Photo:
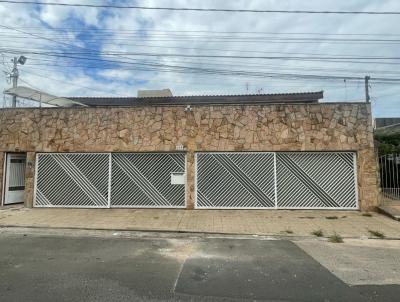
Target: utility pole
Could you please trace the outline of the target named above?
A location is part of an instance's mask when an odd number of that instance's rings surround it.
[[[16,58],[15,56],[13,60],[13,67],[12,72],[10,76],[12,78],[12,82],[13,88],[16,88],[17,86],[18,78],[19,74],[17,66],[18,60],[17,56]],[[12,107],[16,107],[16,102],[17,98],[16,95],[13,95],[12,98]]]
[[[12,82],[13,88],[17,88],[18,78],[19,77],[18,64],[23,65],[26,63],[27,59],[25,56],[21,55],[20,57],[15,57],[11,60],[13,63],[13,68],[10,77],[12,80]],[[14,93],[12,100],[12,107],[16,107],[16,102],[17,98],[15,94]]]
[[[369,84],[370,76],[365,76],[365,89],[366,103],[370,103],[369,87]]]

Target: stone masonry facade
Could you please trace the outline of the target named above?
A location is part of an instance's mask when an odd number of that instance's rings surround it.
[[[58,108],[0,109],[0,178],[6,152],[27,152],[28,160],[26,175],[26,206],[32,206],[34,177],[35,157],[36,152],[176,152],[176,145],[183,145],[187,154],[187,209],[193,209],[195,196],[194,181],[195,174],[194,157],[195,151],[357,151],[357,168],[360,206],[362,210],[370,210],[377,206],[377,185],[371,114],[370,105],[365,103],[320,103],[318,104],[279,104],[257,105],[192,106],[192,112],[185,111],[185,106],[69,108]]]

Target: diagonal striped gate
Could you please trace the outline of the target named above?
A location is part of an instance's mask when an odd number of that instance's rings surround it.
[[[197,177],[196,189],[197,195],[196,206],[199,208],[271,208],[275,207],[275,187],[274,164],[274,153],[196,153]]]
[[[300,152],[296,153],[277,153],[276,158],[277,173],[276,177],[277,181],[277,208],[298,208],[321,209],[327,208],[336,209],[354,209],[358,208],[357,199],[358,201],[356,179],[356,158],[355,153],[347,152],[317,153]]]
[[[331,209],[357,209],[356,160],[355,153],[347,152],[310,152],[248,153],[196,153],[196,208],[246,208]],[[37,155],[37,165],[35,181],[35,207],[148,207],[171,208],[185,207],[185,153],[96,153],[52,153]]]
[[[119,153],[115,154],[105,153],[42,153],[37,155],[37,164],[35,182],[35,207],[94,207],[98,208],[117,207],[167,207],[172,208],[185,207],[185,154],[179,153]]]
[[[171,173],[184,177],[185,169],[185,154],[179,153],[126,153],[122,154],[112,154],[112,170],[111,193],[111,206],[120,207],[175,207],[173,208],[185,207],[185,185],[181,183],[175,184],[171,184]]]
[[[196,153],[196,208],[264,208],[297,209],[358,209],[358,201],[356,181],[356,162],[355,153],[347,152],[318,152],[266,153]]]
[[[103,208],[109,206],[109,168],[110,158],[109,154],[53,153],[47,154],[37,154],[37,160],[35,198],[34,207],[94,207]]]

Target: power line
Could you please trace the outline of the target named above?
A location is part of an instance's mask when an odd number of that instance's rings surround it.
[[[167,35],[163,36],[155,35],[146,35],[145,37],[141,35],[137,35],[133,36],[123,36],[113,37],[112,41],[129,41],[133,38],[138,38],[143,39],[144,37],[147,41],[178,42],[194,41],[199,42],[232,43],[236,42],[257,43],[272,43],[279,44],[290,43],[313,44],[324,42],[328,43],[343,44],[393,44],[395,45],[400,43],[400,39],[378,39],[342,38],[325,38],[303,37],[299,38],[283,37],[249,37],[227,36],[201,36],[187,35],[177,36]],[[88,42],[92,41],[97,42],[100,40],[110,35],[90,35],[91,36],[84,40]],[[8,35],[2,34],[2,40],[7,39],[23,39],[26,37],[22,36]],[[60,33],[50,35],[45,33],[41,36],[49,38],[55,38],[60,36]]]
[[[237,34],[212,34],[212,32],[206,32],[199,34],[194,34],[192,33],[167,31],[159,33],[154,33],[150,30],[146,30],[129,33],[125,33],[118,30],[108,30],[104,29],[101,33],[97,31],[93,32],[89,29],[64,30],[50,29],[52,30],[47,29],[43,30],[31,30],[30,33],[38,33],[52,37],[58,37],[62,34],[74,37],[73,33],[87,33],[90,38],[99,38],[109,37],[110,33],[117,34],[120,40],[125,40],[133,37],[146,38],[163,38],[186,39],[197,39],[201,38],[227,40],[240,40],[247,41],[251,40],[286,41],[327,41],[372,42],[400,42],[398,38],[387,38],[383,39],[374,37],[377,36],[381,37],[386,35],[384,34],[377,35],[363,34],[347,34],[299,33],[285,33],[265,34],[261,35],[253,33]],[[3,32],[2,34],[2,38],[10,37],[13,38],[19,37],[11,33]],[[390,37],[396,37],[400,36],[395,34],[391,34]],[[15,29],[20,29],[22,28],[15,27]]]
[[[78,7],[100,8],[119,9],[129,9],[152,10],[182,11],[207,12],[214,12],[237,13],[274,13],[297,14],[344,14],[348,15],[352,14],[363,15],[400,15],[400,11],[334,11],[312,10],[268,10],[246,9],[235,9],[213,8],[194,8],[172,7],[159,7],[137,6],[130,5],[126,6],[112,4],[88,4],[47,2],[31,1],[22,1],[4,0],[0,0],[0,3],[21,4],[30,4],[46,6],[55,6]]]
[[[124,58],[128,58],[132,61],[136,61],[139,59],[133,59],[130,57],[149,57],[164,58],[192,59],[190,58],[199,59],[205,58],[210,59],[218,59],[217,65],[226,65],[221,62],[230,62],[236,65],[241,64],[240,60],[256,59],[269,60],[301,61],[302,62],[345,63],[364,64],[387,65],[391,66],[400,64],[400,62],[389,62],[386,60],[399,60],[400,57],[351,57],[347,58],[337,57],[326,57],[304,56],[235,56],[203,55],[168,54],[162,53],[143,53],[121,52],[81,52],[61,51],[21,50],[3,48],[0,48],[0,52],[12,54],[21,53],[42,56],[77,59],[82,60],[86,60],[90,56],[94,54],[104,57],[113,57],[117,55],[123,55]],[[252,67],[247,61],[246,63],[241,66]],[[233,59],[236,61],[226,61],[226,59]],[[201,65],[201,62],[195,61],[193,62]],[[260,64],[255,65],[260,67]],[[225,61],[220,61],[222,59]],[[383,60],[387,62],[382,62]]]
[[[393,76],[398,76],[400,75],[398,71],[393,71],[376,69],[362,70],[359,69],[355,70],[339,68],[330,68],[322,67],[318,68],[305,66],[286,66],[270,64],[250,63],[243,64],[235,62],[231,62],[236,67],[243,67],[249,70],[254,69],[271,70],[275,71],[278,67],[280,71],[290,72],[321,71],[332,73],[333,72],[343,72],[352,73],[360,75],[369,74],[389,74]],[[35,56],[30,56],[30,61],[38,61],[38,63],[30,63],[29,66],[49,66],[56,67],[69,68],[95,69],[100,70],[105,69],[134,70],[131,68],[126,68],[122,65],[117,67],[113,64],[106,64],[102,62],[101,64],[83,64],[86,62],[78,63],[67,63],[69,61],[61,62],[57,59],[50,59],[43,55],[38,55],[37,59]],[[212,62],[213,66],[225,66],[231,67],[230,61],[224,61],[224,63],[217,61],[212,61],[212,59],[208,59],[207,63]],[[203,66],[205,63],[197,61],[188,61],[184,57],[186,63]],[[16,52],[21,54],[26,52]],[[134,61],[140,61],[136,59]]]
[[[79,57],[63,55],[45,54],[48,56],[58,56],[64,58],[77,59],[89,61],[93,61],[114,64],[117,69],[120,65],[128,65],[137,70],[142,70],[158,72],[190,73],[211,75],[236,76],[240,76],[260,78],[266,78],[297,79],[308,79],[331,80],[344,80],[342,79],[357,81],[363,79],[362,77],[339,75],[304,74],[275,72],[262,72],[231,69],[227,69],[205,68],[188,66],[154,63],[136,62],[130,58],[120,55],[113,55],[113,56],[129,60],[130,61],[110,60],[99,59],[94,57]],[[103,55],[99,51],[92,49],[75,45],[44,37],[34,34],[16,29],[8,26],[0,25],[0,27],[10,29],[42,39],[67,46],[85,50],[90,54]],[[374,80],[395,82],[400,82],[400,79],[396,78],[374,78]]]
[[[231,75],[231,74],[245,76],[263,77],[292,78],[314,79],[327,80],[360,80],[365,78],[358,76],[351,76],[308,74],[283,73],[273,72],[265,72],[249,71],[230,69],[224,69],[206,68],[175,65],[155,63],[139,63],[101,59],[97,58],[85,57],[85,60],[96,62],[96,61],[120,64],[126,64],[136,68],[137,69],[144,68],[156,71],[165,72],[190,73],[203,73],[208,74]],[[375,80],[384,81],[400,82],[400,78],[374,78]],[[69,56],[62,55],[63,57],[79,59],[79,57]],[[56,54],[51,56],[57,56]]]
[[[19,26],[14,28],[23,29],[27,29],[41,31],[52,31],[56,32],[55,34],[60,31],[63,32],[94,32],[97,34],[109,34],[110,32],[115,33],[122,34],[149,33],[147,32],[165,33],[169,34],[174,33],[192,33],[215,34],[231,34],[260,35],[306,35],[329,36],[400,36],[400,34],[392,33],[347,33],[303,32],[276,32],[254,31],[224,31],[202,30],[177,30],[153,29],[149,28],[143,29],[127,29],[99,28],[93,28],[71,27],[56,27],[46,28],[35,26]]]
[[[288,55],[292,56],[292,55],[315,56],[335,56],[339,58],[347,59],[349,57],[354,57],[361,56],[361,54],[343,54],[321,53],[315,53],[293,52],[288,52],[268,51],[246,50],[235,49],[229,48],[230,49],[224,48],[213,48],[191,47],[175,46],[157,45],[139,44],[135,43],[129,44],[124,44],[118,43],[119,46],[126,45],[138,47],[149,48],[175,49],[180,50],[188,50],[211,51],[231,52],[244,53],[271,54]],[[108,43],[101,39],[100,43],[105,44],[110,44],[115,45],[115,42],[110,42]],[[373,58],[386,58],[383,56],[373,56]],[[26,51],[25,43],[21,50],[22,51]],[[36,40],[40,40],[42,38],[32,37]],[[88,43],[86,38],[83,42]],[[40,51],[43,49],[36,49],[36,51]],[[20,41],[13,41],[14,44]],[[117,54],[115,51],[113,53]]]
[[[85,60],[89,62],[97,62],[114,64],[114,68],[118,68],[122,65],[126,65],[130,66],[135,70],[139,70],[163,72],[186,73],[198,73],[212,75],[218,74],[219,75],[230,76],[234,75],[239,76],[262,78],[269,78],[274,77],[278,78],[303,79],[338,80],[360,80],[364,78],[359,76],[337,75],[304,74],[292,73],[286,73],[266,72],[230,69],[223,68],[225,69],[208,68],[179,65],[163,64],[156,62],[145,62],[132,60],[128,61],[113,60],[91,57],[85,57],[73,56],[58,54],[47,54],[47,56],[51,56],[63,58]],[[398,78],[374,78],[374,80],[396,82],[400,81]]]
[[[131,52],[109,51],[101,51],[100,54],[106,56],[124,55],[125,56],[142,56],[165,57],[209,58],[228,59],[262,59],[275,60],[273,59],[282,60],[310,60],[315,61],[334,60],[337,62],[347,62],[350,60],[400,60],[400,57],[367,56],[338,57],[336,56],[297,56],[293,55],[287,56],[250,56],[228,55],[187,54],[171,53],[163,53],[141,52]],[[62,52],[35,50],[19,50],[25,53],[39,54],[48,55],[54,54],[59,55],[78,55],[93,54],[90,52],[82,52],[62,51]],[[12,49],[1,49],[0,47],[0,51],[8,52],[12,52]],[[342,61],[336,61],[337,60],[344,60]],[[379,63],[378,61],[373,63]]]

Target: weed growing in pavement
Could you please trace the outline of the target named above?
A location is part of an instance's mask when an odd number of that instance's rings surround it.
[[[329,219],[338,219],[338,217],[336,216],[327,216],[324,218]]]
[[[384,233],[383,233],[379,231],[372,230],[368,230],[369,233],[374,236],[378,238],[385,238],[385,237]]]
[[[288,228],[284,231],[289,234],[293,234],[293,231],[290,229]]]
[[[319,237],[323,237],[323,233],[322,229],[317,229],[319,230],[315,230],[310,233],[313,235]]]
[[[368,212],[364,213],[362,213],[362,216],[367,217],[372,217],[372,214]]]
[[[340,235],[335,232],[334,234],[328,237],[328,241],[332,243],[343,243],[343,239]]]

